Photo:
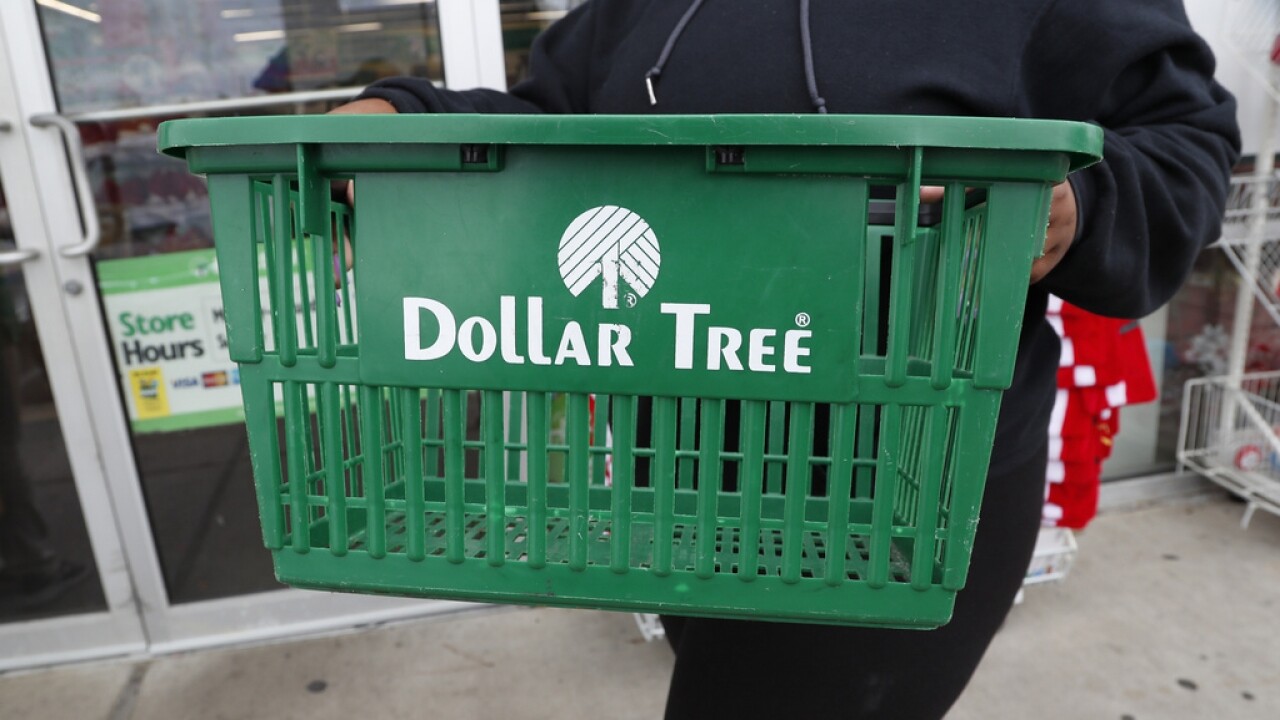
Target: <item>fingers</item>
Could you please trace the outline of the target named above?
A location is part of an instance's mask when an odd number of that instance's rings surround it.
[[[336,240],[333,249],[333,260],[335,288],[340,288],[346,273],[352,269],[354,261],[354,252],[345,228],[339,227],[336,231],[342,235],[342,248],[340,252]],[[354,181],[348,180],[345,185],[344,197],[346,204],[350,207],[354,208]]]
[[[328,114],[393,114],[397,112],[390,102],[377,98],[366,98],[351,102],[330,110]]]
[[[334,253],[332,257],[334,272],[334,284],[335,288],[341,288],[346,274],[352,269],[354,262],[354,253],[352,245],[349,238],[344,234],[341,243],[341,249],[337,248],[335,243]]]
[[[934,186],[922,185],[920,191],[920,196],[921,202],[928,203],[939,202],[943,199],[945,192],[945,188],[941,186]]]
[[[1072,245],[1076,234],[1078,222],[1078,211],[1073,190],[1066,181],[1055,186],[1053,190],[1048,226],[1042,255],[1033,262],[1030,282],[1035,283],[1041,280],[1060,262]]]
[[[1073,192],[1068,182],[1062,182],[1053,187],[1048,225],[1042,254],[1034,260],[1031,271],[1030,282],[1034,283],[1040,280],[1058,265],[1069,249],[1075,238],[1078,222],[1078,210]],[[933,203],[943,201],[945,190],[943,186],[922,185],[920,189],[920,200],[924,203]]]

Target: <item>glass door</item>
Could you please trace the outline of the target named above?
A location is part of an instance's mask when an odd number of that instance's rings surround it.
[[[98,440],[90,423],[83,376],[75,359],[73,333],[62,307],[62,280],[53,259],[61,232],[79,238],[84,231],[72,212],[68,228],[53,224],[42,208],[36,175],[43,160],[31,147],[25,109],[18,91],[8,16],[0,12],[0,669],[141,650],[146,643],[119,537],[117,519],[105,481]],[[59,156],[53,164],[66,166]]]
[[[497,0],[227,0],[193,3],[182,0],[23,0],[0,3],[0,32],[10,43],[0,62],[15,72],[13,127],[21,126],[27,151],[34,157],[31,208],[51,229],[42,260],[58,277],[41,303],[63,316],[73,343],[63,360],[79,371],[84,420],[93,433],[114,526],[149,647],[161,651],[451,609],[457,605],[281,590],[259,533],[235,366],[227,359],[205,186],[181,164],[154,152],[158,122],[177,117],[323,112],[379,77],[410,74],[466,87],[486,83],[475,37],[487,6],[496,26]]]

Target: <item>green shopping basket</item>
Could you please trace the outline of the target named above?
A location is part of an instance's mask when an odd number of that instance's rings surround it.
[[[1052,184],[1100,157],[1101,130],[1079,123],[934,117],[804,116],[420,116],[283,117],[181,120],[161,126],[159,147],[207,175],[231,357],[239,366],[263,535],[281,581],[299,587],[454,599],[837,624],[931,627],[946,623],[965,579],[1002,391],[1011,379],[1030,266],[1043,241]],[[335,293],[334,248],[345,237],[354,245],[354,278]],[[330,202],[331,181],[355,180],[354,209]],[[940,206],[920,207],[921,183],[945,187]]]

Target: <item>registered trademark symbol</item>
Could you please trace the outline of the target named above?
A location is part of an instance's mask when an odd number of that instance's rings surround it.
[[[637,297],[633,292],[628,292],[625,296],[625,305],[629,308],[635,307],[638,301]]]
[[[811,320],[810,316],[806,313],[803,312],[796,315],[795,322],[798,327],[806,327],[810,324]]]

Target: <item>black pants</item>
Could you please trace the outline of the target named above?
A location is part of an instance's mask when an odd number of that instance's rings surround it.
[[[1021,466],[988,479],[966,588],[958,594],[952,622],[936,631],[890,630],[672,617],[662,618],[677,657],[667,703],[667,720],[731,718],[737,720],[789,718],[927,720],[942,718],[963,690],[1011,606],[1032,556],[1043,505],[1046,457],[1043,450]]]

